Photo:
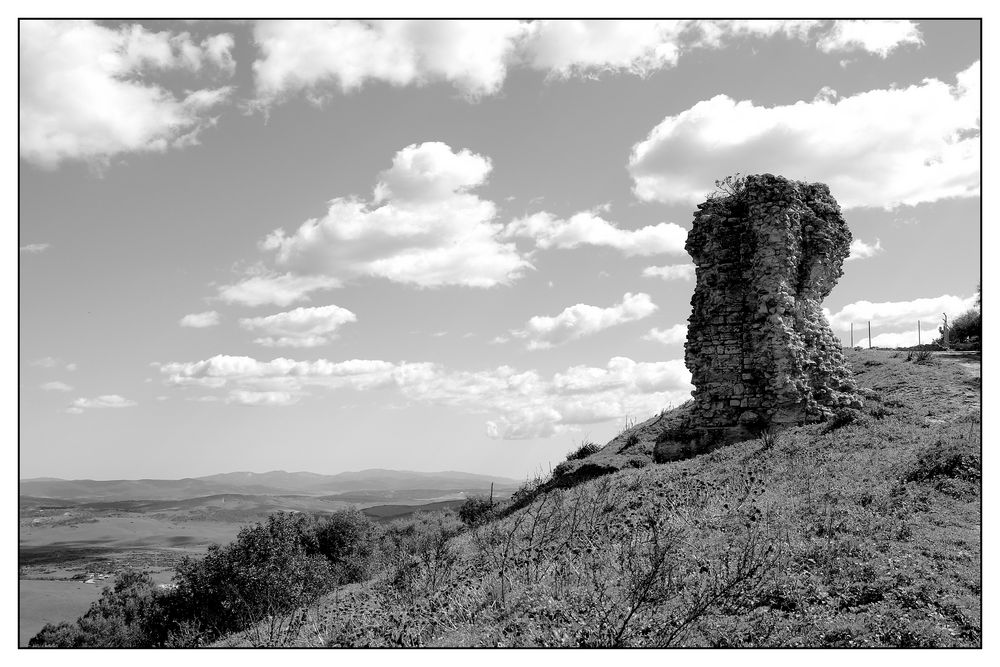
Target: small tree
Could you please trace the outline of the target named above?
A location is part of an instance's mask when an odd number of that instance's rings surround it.
[[[308,520],[300,515],[279,513],[269,517],[267,521],[242,529],[234,542],[224,547],[213,546],[202,560],[187,559],[178,566],[175,578],[178,586],[174,600],[175,617],[195,622],[209,639],[240,630],[248,630],[255,644],[273,641],[289,622],[295,611],[309,604],[332,587],[336,580],[330,562],[320,552],[319,543]]]
[[[468,526],[475,526],[488,520],[493,513],[494,503],[489,499],[483,496],[470,496],[458,510],[458,515],[462,522]]]
[[[151,577],[145,572],[127,571],[117,577],[115,584],[103,591],[100,599],[92,604],[89,610],[74,623],[48,624],[29,642],[29,646],[132,648],[162,646],[167,638],[167,623],[161,601]]]
[[[977,294],[975,307],[968,310],[951,320],[948,325],[949,343],[966,343],[981,339],[982,332],[981,319],[981,286],[977,286]],[[938,345],[943,343],[944,326],[938,329],[942,336],[935,341]]]
[[[341,584],[363,581],[369,577],[374,566],[376,548],[379,537],[377,527],[363,514],[355,509],[350,509],[337,512],[319,521],[314,530],[319,553],[326,557],[330,563],[337,581]]]

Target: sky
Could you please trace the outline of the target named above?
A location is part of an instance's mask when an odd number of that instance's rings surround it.
[[[954,317],[972,306],[981,277],[980,126],[980,25],[978,21],[345,21],[334,22],[22,21],[19,25],[19,476],[77,478],[174,478],[240,470],[306,470],[325,474],[372,467],[479,472],[520,478],[549,470],[585,438],[602,444],[624,426],[687,400],[691,387],[682,356],[694,274],[683,244],[696,205],[729,173],[770,173],[829,185],[855,238],[842,278],[824,304],[834,332],[865,346],[869,319],[875,346],[910,345],[934,337],[943,312]]]

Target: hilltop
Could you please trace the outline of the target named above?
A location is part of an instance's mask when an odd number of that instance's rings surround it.
[[[447,520],[429,521],[428,540],[415,540],[410,555],[369,582],[341,588],[310,606],[287,633],[233,635],[221,644],[503,646],[981,646],[981,413],[979,355],[920,354],[898,351],[848,351],[848,361],[866,400],[863,410],[841,412],[831,421],[793,428],[673,463],[653,463],[654,442],[675,414],[657,415],[620,434],[597,452],[568,463],[555,477],[526,486],[467,531],[447,531]]]

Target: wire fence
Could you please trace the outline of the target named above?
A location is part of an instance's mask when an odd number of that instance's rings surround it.
[[[843,346],[852,348],[859,347],[866,347],[870,349],[885,347],[901,348],[918,347],[933,347],[937,349],[951,349],[950,330],[947,315],[943,315],[942,323],[938,324],[924,320],[917,320],[915,324],[916,344],[912,344],[912,339],[904,342],[907,334],[898,332],[898,324],[891,325],[892,331],[879,334],[877,321],[873,331],[873,324],[871,320],[864,321],[856,328],[856,323],[851,322],[849,336],[840,336]],[[887,335],[891,337],[896,337],[895,344],[883,345],[876,344],[875,338],[880,335]]]

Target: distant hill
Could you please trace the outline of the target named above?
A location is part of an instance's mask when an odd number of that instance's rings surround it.
[[[271,471],[263,473],[235,472],[175,480],[159,479],[117,480],[67,480],[52,478],[25,479],[20,481],[19,495],[62,500],[118,501],[123,500],[177,500],[223,494],[264,495],[296,495],[323,496],[370,491],[389,497],[398,492],[419,490],[480,492],[489,489],[491,482],[499,490],[516,488],[519,483],[514,479],[454,471],[424,472],[378,469],[369,469],[329,475],[306,472]]]

